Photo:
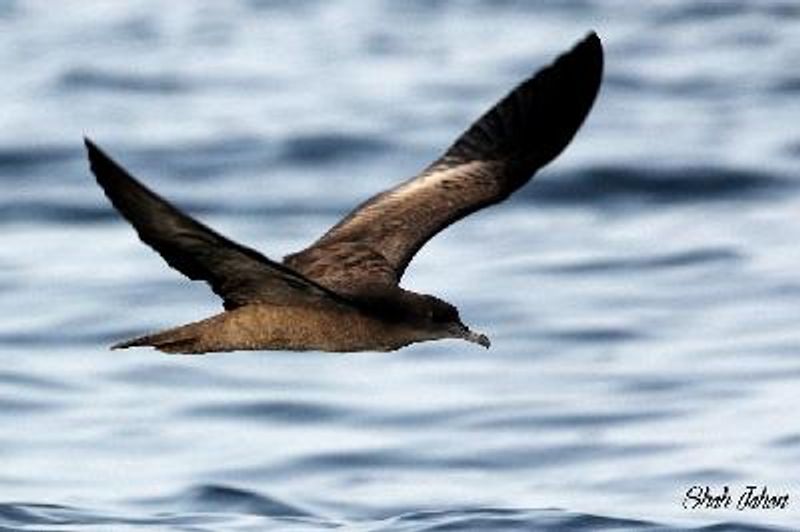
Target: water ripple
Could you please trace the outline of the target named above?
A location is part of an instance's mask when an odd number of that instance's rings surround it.
[[[286,164],[299,165],[324,165],[336,162],[352,162],[353,158],[371,156],[388,151],[389,143],[382,139],[341,133],[331,134],[298,135],[287,139],[283,141],[279,158],[279,162]]]
[[[537,181],[534,186],[524,188],[516,196],[530,201],[559,204],[572,203],[605,205],[613,201],[630,201],[668,203],[713,201],[751,198],[756,199],[769,192],[778,192],[794,187],[788,180],[773,174],[751,170],[715,167],[669,168],[641,168],[626,166],[594,166],[580,171],[551,177]]]
[[[291,424],[304,423],[319,423],[331,420],[345,421],[348,410],[333,407],[314,402],[286,401],[271,400],[269,401],[235,401],[222,404],[209,404],[197,406],[184,410],[181,415],[203,418],[207,417],[234,420],[240,418],[267,423],[287,423]]]
[[[30,175],[33,171],[43,167],[48,167],[74,160],[82,156],[81,150],[75,146],[53,145],[27,145],[25,146],[6,146],[0,147],[0,173],[4,180],[15,179]]]
[[[799,6],[790,1],[673,2],[375,1],[362,8],[340,1],[141,2],[42,2],[0,1],[0,63],[6,75],[0,149],[0,400],[2,448],[0,530],[479,530],[679,530],[670,521],[694,523],[694,530],[758,530],[744,523],[796,525],[799,510],[688,514],[677,500],[686,486],[761,483],[777,489],[792,483],[800,453],[800,427],[794,414],[798,374],[798,181],[793,168],[800,158],[797,56]],[[278,256],[311,241],[356,204],[419,169],[495,98],[588,30],[590,21],[605,41],[608,75],[590,119],[563,156],[505,204],[450,228],[423,249],[402,282],[458,303],[466,322],[497,331],[490,352],[452,341],[417,345],[392,354],[323,356],[318,353],[249,353],[177,359],[142,350],[107,352],[111,341],[219,310],[202,284],[183,282],[139,242],[93,181],[80,140],[85,131],[153,189],[221,232]],[[531,509],[531,500],[559,509]]]
[[[297,507],[264,494],[222,485],[201,485],[180,494],[157,501],[149,501],[159,504],[165,504],[169,507],[201,512],[210,512],[258,515],[273,517],[314,517],[312,514]]]
[[[63,73],[58,81],[59,90],[72,91],[99,90],[115,93],[128,92],[163,94],[173,94],[187,91],[195,85],[182,80],[172,75],[158,74],[147,75],[142,73],[132,73],[125,71],[114,72],[89,68],[75,68]]]
[[[704,247],[649,256],[640,254],[636,256],[621,258],[599,259],[589,259],[543,268],[542,271],[562,275],[576,275],[583,276],[589,274],[605,275],[610,274],[622,274],[643,271],[674,269],[698,266],[713,265],[720,263],[733,263],[743,260],[742,254],[735,249],[716,247]]]
[[[486,507],[414,511],[370,521],[343,522],[312,515],[262,495],[220,486],[204,486],[193,490],[188,496],[173,501],[190,507],[180,513],[175,511],[146,517],[94,511],[70,506],[45,504],[15,503],[0,504],[0,530],[48,532],[78,526],[85,530],[106,530],[111,526],[121,530],[128,528],[161,530],[165,527],[184,530],[211,531],[217,530],[252,531],[270,529],[293,530],[319,530],[348,529],[376,532],[489,531],[507,532],[535,530],[545,532],[596,531],[709,532],[778,532],[790,530],[774,526],[760,526],[739,522],[728,522],[705,526],[682,526],[660,524],[655,522],[549,509],[513,509]]]

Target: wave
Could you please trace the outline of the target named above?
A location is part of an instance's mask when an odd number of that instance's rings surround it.
[[[149,516],[134,515],[53,504],[29,503],[0,503],[0,530],[40,531],[47,527],[91,527],[98,530],[113,526],[189,527],[196,529],[231,530],[236,529],[325,530],[354,528],[376,532],[489,531],[507,532],[535,530],[544,532],[591,531],[603,530],[664,532],[668,531],[723,532],[778,532],[790,529],[759,526],[741,522],[723,522],[692,527],[681,527],[642,520],[550,509],[512,509],[488,507],[411,511],[372,520],[343,520],[317,515],[273,498],[250,491],[217,485],[203,485],[172,497],[142,502],[138,505],[170,506],[171,510],[154,512]]]
[[[232,402],[208,404],[192,407],[182,413],[191,417],[223,419],[227,420],[240,418],[268,423],[286,423],[294,425],[305,423],[317,423],[340,419],[349,413],[345,410],[318,403],[300,401],[276,400],[263,400],[259,401]]]
[[[724,247],[699,247],[675,252],[619,258],[595,258],[551,266],[541,269],[546,272],[560,275],[571,274],[582,276],[588,274],[621,274],[700,266],[704,266],[709,264],[734,263],[745,259],[741,253],[732,248]]]
[[[542,205],[567,206],[593,206],[611,203],[627,205],[673,204],[718,201],[748,201],[794,190],[796,185],[788,179],[769,172],[718,167],[648,168],[629,166],[591,166],[578,170],[541,176],[512,196],[511,202],[531,202]],[[320,215],[334,216],[346,212],[364,198],[339,194],[332,197],[323,191],[323,185],[320,181],[315,188],[309,190],[307,199],[287,198],[283,196],[264,196],[263,203],[249,204],[187,200],[168,194],[180,207],[195,216],[223,215],[266,218],[271,216]],[[0,200],[0,223],[25,221],[83,223],[118,221],[118,215],[105,203],[92,196],[75,194],[68,197],[18,200],[12,197]],[[334,138],[324,136],[291,139],[282,145],[280,160],[287,165],[322,165],[351,160],[355,156],[380,149],[380,144],[354,137]],[[205,151],[199,146],[186,152],[179,160],[157,154],[151,154],[156,162],[149,160],[146,165],[159,165],[161,174],[176,175],[182,179],[191,175],[193,181],[213,175],[225,182],[225,172],[239,173],[264,166],[252,164],[255,158],[264,163],[265,152],[255,153],[252,145],[240,148],[243,161],[227,160],[200,154]],[[6,162],[16,160],[16,166],[45,164],[47,159],[37,162],[29,154],[6,157]],[[704,255],[665,260],[692,261],[710,259]],[[50,155],[52,161],[73,156],[55,150]],[[132,159],[144,160],[149,152],[137,150]],[[251,181],[243,181],[241,185],[229,185],[238,189]],[[316,181],[309,181],[307,186],[314,186]],[[140,173],[149,176],[147,168]],[[0,167],[4,157],[0,151]]]
[[[716,19],[735,18],[750,14],[764,15],[778,19],[797,18],[800,14],[800,10],[790,2],[750,2],[742,0],[729,0],[725,2],[691,2],[675,3],[671,9],[657,11],[656,21],[660,23],[675,23],[675,24],[696,22],[701,20],[712,21]]]
[[[162,74],[150,74],[134,73],[130,71],[116,72],[87,68],[72,68],[63,73],[57,81],[58,89],[69,91],[98,90],[106,91],[169,94],[187,92],[193,85],[172,75]]]
[[[351,161],[355,158],[374,155],[388,151],[389,143],[382,139],[361,135],[341,133],[324,133],[292,136],[282,141],[277,162],[285,164],[298,165],[320,165],[342,161]]]
[[[77,140],[74,146],[58,145],[38,145],[8,146],[0,147],[0,175],[4,181],[13,180],[18,177],[27,177],[32,171],[42,167],[62,164],[83,156],[80,146]]]
[[[524,188],[514,196],[539,203],[566,204],[587,204],[620,201],[637,203],[680,203],[759,198],[769,192],[781,192],[794,187],[789,180],[775,174],[761,171],[714,166],[702,167],[649,168],[634,166],[619,166],[609,165],[588,167],[572,172],[565,172],[538,179],[530,186]]]
[[[86,205],[79,205],[45,200],[43,201],[0,201],[0,222],[55,222],[78,223],[111,221],[120,219],[118,214],[101,203],[92,206]]]
[[[202,512],[244,513],[242,514],[276,517],[316,517],[311,513],[304,510],[295,505],[282,501],[274,497],[264,494],[228,486],[211,484],[197,486],[173,496],[162,499],[156,502],[174,508]]]

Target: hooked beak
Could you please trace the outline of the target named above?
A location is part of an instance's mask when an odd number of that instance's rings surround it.
[[[470,342],[478,344],[482,346],[487,349],[490,347],[491,343],[489,339],[486,335],[478,333],[472,331],[467,327],[462,324],[456,332],[456,337],[463,339]]]

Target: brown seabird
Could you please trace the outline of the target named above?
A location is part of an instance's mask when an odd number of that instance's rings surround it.
[[[223,301],[225,311],[209,318],[116,344],[113,348],[151,346],[168,353],[199,353],[239,350],[315,350],[339,352],[396,350],[411,343],[448,338],[463,339],[489,348],[489,338],[464,326],[455,307],[439,298],[402,289],[398,284],[413,255],[435,234],[474,211],[501,201],[529,181],[535,172],[555,158],[573,138],[593,104],[602,78],[603,54],[600,39],[593,32],[549,66],[527,79],[475,122],[440,158],[417,176],[364,202],[305,250],[289,255],[280,264],[252,249],[236,243],[195,220],[145,187],[86,138],[91,169],[111,202],[134,227],[142,241],[152,247],[172,267],[193,280],[204,280]]]

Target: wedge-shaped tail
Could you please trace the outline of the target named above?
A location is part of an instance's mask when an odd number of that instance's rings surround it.
[[[203,338],[203,332],[206,326],[203,321],[192,323],[124,341],[113,345],[110,349],[122,349],[132,347],[153,347],[165,353],[178,354],[201,354],[205,352]]]

